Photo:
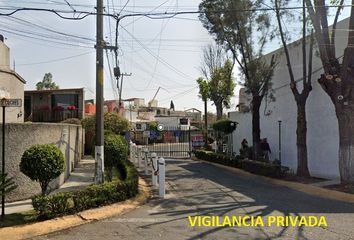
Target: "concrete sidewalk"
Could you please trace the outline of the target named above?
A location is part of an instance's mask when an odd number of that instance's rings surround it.
[[[90,156],[84,156],[82,160],[78,164],[78,165],[71,174],[67,181],[57,189],[49,194],[53,194],[58,192],[73,191],[81,189],[89,185],[94,182],[95,160]],[[25,211],[32,210],[33,209],[31,199],[26,200],[18,201],[5,204],[5,213],[8,214],[17,213]]]

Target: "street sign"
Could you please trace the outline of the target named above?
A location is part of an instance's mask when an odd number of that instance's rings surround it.
[[[1,172],[3,176],[5,173],[5,120],[6,120],[5,116],[6,110],[5,112],[6,107],[21,107],[22,105],[22,100],[20,99],[9,99],[4,98],[0,99],[0,107],[2,107],[2,161],[2,170]],[[1,200],[2,204],[1,209],[1,219],[4,219],[5,215],[5,188],[3,188],[1,192]],[[4,186],[5,182],[5,179],[3,179],[2,183]]]
[[[22,105],[22,99],[1,99],[0,102],[0,107],[21,107]]]

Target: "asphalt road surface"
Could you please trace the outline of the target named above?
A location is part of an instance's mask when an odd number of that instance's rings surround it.
[[[188,160],[167,160],[167,194],[166,199],[153,198],[147,204],[124,215],[84,225],[45,236],[34,238],[38,240],[50,239],[55,240],[87,240],[120,239],[129,240],[152,239],[164,239],[168,240],[183,239],[193,240],[198,239],[231,239],[244,240],[279,239],[323,239],[327,240],[354,239],[354,204],[325,199],[292,190],[285,187],[276,186],[256,178],[239,176],[235,173],[204,163]],[[191,227],[187,216],[198,216],[196,215],[223,216],[243,216],[247,215],[260,216],[265,219],[270,216],[325,216],[329,227],[288,227],[284,226],[230,227],[217,226],[213,227]]]

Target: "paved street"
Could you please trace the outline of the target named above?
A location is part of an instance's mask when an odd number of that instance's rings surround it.
[[[56,240],[86,240],[121,239],[128,240],[151,239],[164,239],[168,240],[181,239],[243,239],[247,240],[274,239],[324,239],[329,240],[354,239],[354,205],[342,202],[324,199],[299,192],[286,188],[265,183],[258,179],[240,176],[226,170],[204,163],[187,160],[168,160],[167,165],[167,176],[168,192],[166,200],[154,198],[145,205],[125,215],[84,225],[46,236],[35,238],[37,240],[51,239]],[[196,215],[241,216],[248,215],[261,216],[265,219],[268,215],[317,216],[325,216],[329,227],[278,227],[274,226],[254,227],[190,227],[188,217]]]

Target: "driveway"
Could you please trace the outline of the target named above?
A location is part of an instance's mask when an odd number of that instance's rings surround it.
[[[121,216],[91,223],[49,235],[35,238],[37,240],[51,239],[56,240],[92,240],[115,239],[133,240],[148,239],[164,239],[168,240],[181,239],[218,239],[256,240],[265,239],[324,239],[329,240],[354,239],[354,204],[325,199],[300,192],[284,187],[276,186],[253,177],[240,176],[232,172],[206,163],[189,160],[167,160],[167,194],[166,199],[153,198],[148,203],[133,211]],[[271,225],[250,227],[242,226],[227,227],[223,226],[207,227],[190,226],[188,216],[198,216],[196,215],[223,216],[261,216],[263,220],[270,216],[325,216],[328,227],[291,227]]]

